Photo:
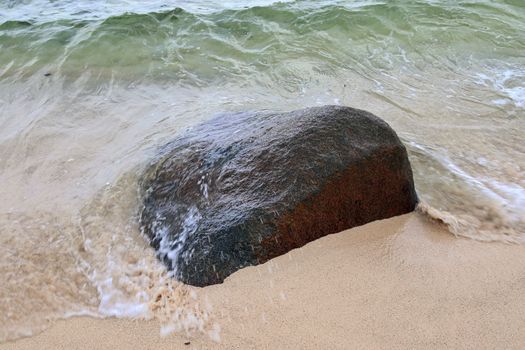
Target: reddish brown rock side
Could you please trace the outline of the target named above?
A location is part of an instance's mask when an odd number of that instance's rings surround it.
[[[400,168],[399,163],[404,161],[399,157],[400,149],[393,149],[384,152],[351,167],[337,176],[322,188],[320,192],[301,203],[292,211],[281,216],[276,223],[277,229],[273,236],[262,241],[257,255],[261,263],[299,247],[326,235],[338,232],[373,221],[399,215],[413,211],[416,203],[413,187],[406,173],[410,168]]]

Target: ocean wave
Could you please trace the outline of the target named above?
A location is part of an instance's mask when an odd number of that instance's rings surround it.
[[[266,74],[272,67],[297,58],[334,69],[355,69],[366,75],[372,70],[383,71],[405,66],[411,70],[423,70],[428,64],[450,70],[450,59],[456,65],[467,65],[469,56],[503,58],[525,46],[523,39],[524,25],[513,14],[516,10],[510,5],[492,6],[505,13],[505,22],[494,16],[492,9],[457,5],[439,6],[424,2],[406,3],[367,1],[357,5],[327,4],[304,1],[206,13],[193,13],[181,8],[143,13],[124,13],[98,19],[60,19],[48,22],[9,20],[0,25],[0,63],[12,65],[4,75],[21,74],[25,76],[46,69],[55,74],[78,76],[79,72],[92,71],[95,76],[112,74],[122,79],[137,79],[141,77],[169,80],[199,85],[214,83],[226,78],[234,81],[259,74]],[[479,21],[484,11],[491,13]]]

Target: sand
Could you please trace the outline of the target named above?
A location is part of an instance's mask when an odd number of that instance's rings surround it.
[[[206,298],[213,307],[213,320],[221,326],[220,342],[215,342],[205,334],[160,336],[158,322],[114,319],[73,318],[58,322],[41,334],[1,345],[0,349],[215,349],[438,349],[461,348],[492,349],[496,348],[523,349],[525,345],[525,246],[497,243],[484,243],[454,237],[437,224],[429,221],[421,214],[413,213],[363,226],[325,237],[260,266],[246,268],[230,276],[223,284],[199,289],[199,298]]]

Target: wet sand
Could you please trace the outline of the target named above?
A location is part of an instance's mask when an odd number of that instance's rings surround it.
[[[497,348],[516,349],[525,347],[525,247],[511,244],[478,242],[453,236],[437,224],[429,221],[423,215],[415,213],[377,222],[325,237],[260,266],[246,268],[230,276],[224,284],[198,289],[199,298],[212,304],[212,320],[221,326],[220,342],[215,342],[205,334],[178,334],[160,337],[157,321],[138,321],[119,319],[74,318],[59,322],[39,335],[0,345],[0,349],[188,349],[192,348],[203,349],[355,349],[433,349],[466,348],[490,349]]]

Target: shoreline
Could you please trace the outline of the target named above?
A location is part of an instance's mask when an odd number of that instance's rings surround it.
[[[180,332],[161,338],[159,322],[112,318],[102,319],[79,317],[59,321],[40,334],[0,345],[0,349],[126,349],[131,347],[149,349],[176,348],[250,349],[303,348],[419,348],[423,349],[458,348],[518,348],[525,343],[525,297],[521,292],[525,287],[525,246],[500,243],[485,243],[453,236],[443,227],[418,212],[375,222],[321,238],[264,264],[245,268],[233,274],[222,284],[196,289],[198,296],[212,305],[211,319],[220,326],[220,342],[213,341],[207,334],[197,333],[190,336]]]

